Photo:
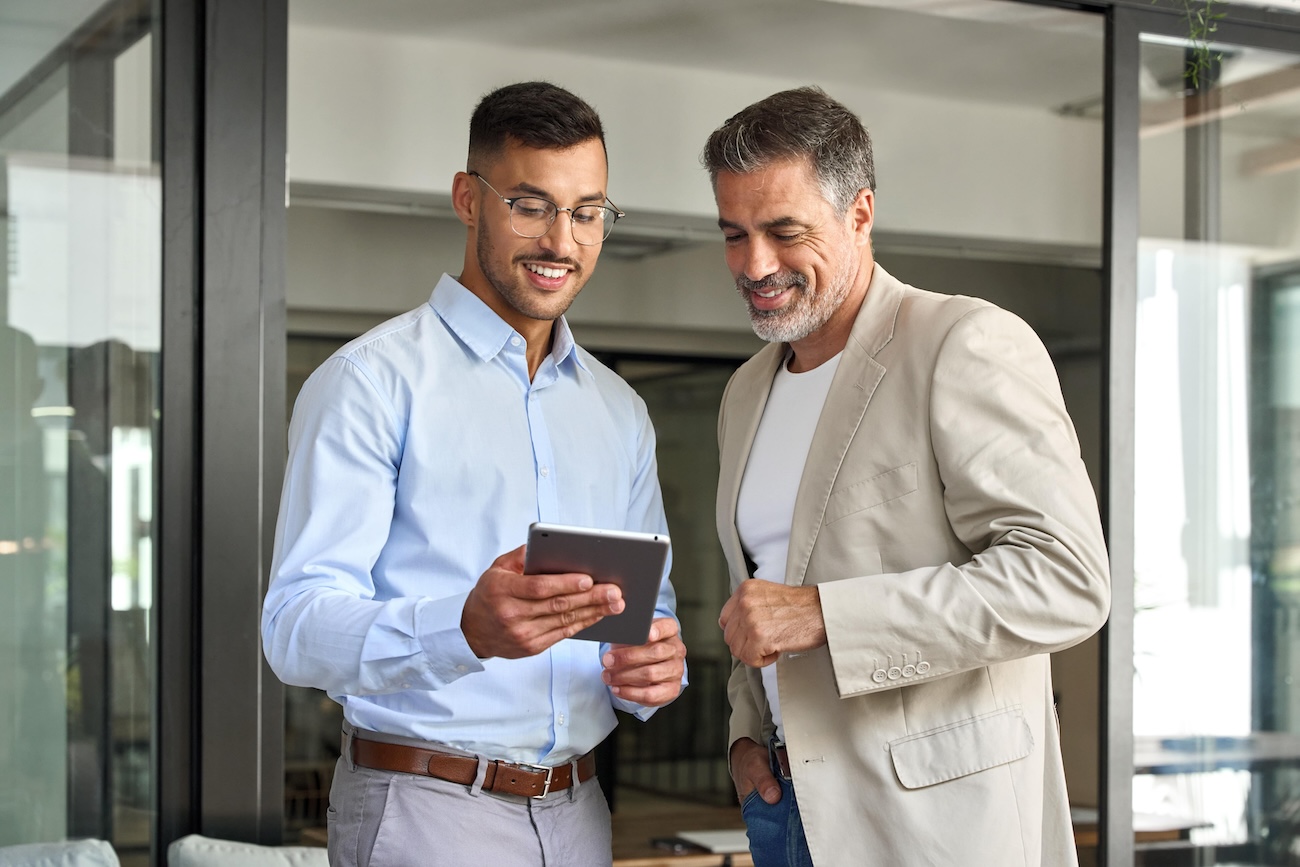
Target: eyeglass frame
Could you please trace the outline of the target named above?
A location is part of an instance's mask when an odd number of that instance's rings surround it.
[[[518,236],[531,239],[545,236],[553,226],[558,215],[562,211],[569,213],[570,232],[574,242],[582,246],[598,246],[607,240],[618,220],[627,216],[607,196],[604,201],[609,204],[584,204],[571,207],[562,207],[553,201],[541,196],[527,195],[512,197],[503,196],[480,174],[474,170],[470,170],[465,173],[478,179],[507,206],[510,216],[509,222],[512,230]],[[614,216],[605,235],[597,243],[587,243],[579,240],[574,232],[573,211],[584,207],[595,207],[612,212]],[[522,199],[535,199],[546,203],[553,209],[547,221],[547,229],[536,235],[527,235],[519,231],[513,224],[514,203]]]

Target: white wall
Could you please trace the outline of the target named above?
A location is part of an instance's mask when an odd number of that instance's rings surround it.
[[[859,113],[874,136],[879,190],[879,230],[1089,245],[1101,243],[1102,129],[1100,121],[1060,117],[1046,111],[882,92],[865,82],[857,87],[828,86],[828,90]],[[297,26],[290,30],[288,135],[291,180],[447,194],[453,172],[464,168],[469,115],[483,92],[521,77],[510,51],[494,46]],[[596,106],[605,123],[611,160],[610,196],[623,208],[714,216],[712,195],[697,157],[708,134],[736,110],[779,89],[809,83],[794,74],[759,77],[531,51],[531,57],[546,78],[573,90]]]

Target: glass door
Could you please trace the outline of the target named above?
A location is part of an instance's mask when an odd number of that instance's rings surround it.
[[[0,781],[0,845],[95,837],[113,842],[124,864],[148,864],[153,824],[154,679],[150,627],[154,582],[154,490],[160,344],[160,179],[153,152],[155,22],[148,3],[17,0],[0,9],[0,296]]]
[[[1116,287],[1114,317],[1129,326],[1126,343],[1112,347],[1113,379],[1131,399],[1132,428],[1113,431],[1112,444],[1130,435],[1131,454],[1112,464],[1122,495],[1131,495],[1132,536],[1115,546],[1117,589],[1131,578],[1131,695],[1133,864],[1288,865],[1300,858],[1300,456],[1300,55],[1274,46],[1198,42],[1181,33],[1154,28],[1137,34],[1136,55],[1117,47],[1120,62],[1135,61],[1137,108],[1129,117],[1137,143],[1136,188],[1113,193],[1119,201],[1136,199],[1135,274],[1115,269]],[[1127,413],[1113,413],[1122,427]]]

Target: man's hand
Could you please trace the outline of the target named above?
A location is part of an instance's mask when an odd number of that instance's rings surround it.
[[[614,584],[595,585],[590,576],[576,573],[523,575],[525,545],[496,559],[470,592],[462,613],[461,628],[471,649],[480,658],[498,657],[517,658],[535,655],[609,615],[620,613],[624,607],[621,590]]]
[[[743,802],[750,792],[757,789],[762,799],[769,804],[775,804],[781,799],[781,789],[778,781],[771,771],[768,749],[749,738],[740,738],[732,744],[730,751],[730,766],[739,801]]]
[[[616,697],[646,706],[662,706],[676,698],[680,692],[686,654],[686,648],[679,636],[679,626],[673,618],[656,618],[652,624],[647,643],[640,646],[613,644],[602,659],[604,667],[603,679]]]
[[[824,645],[827,639],[817,586],[793,587],[761,579],[750,579],[742,582],[724,606],[719,619],[726,643],[735,657],[745,664],[756,668],[775,662],[780,653],[805,651]]]

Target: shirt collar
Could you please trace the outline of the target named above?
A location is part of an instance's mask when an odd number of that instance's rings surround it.
[[[444,273],[433,290],[429,303],[431,307],[461,341],[484,362],[499,354],[516,332],[477,296],[452,277]],[[562,315],[555,323],[551,356],[556,366],[561,368],[568,358],[584,371],[590,372],[578,349],[566,319]]]

